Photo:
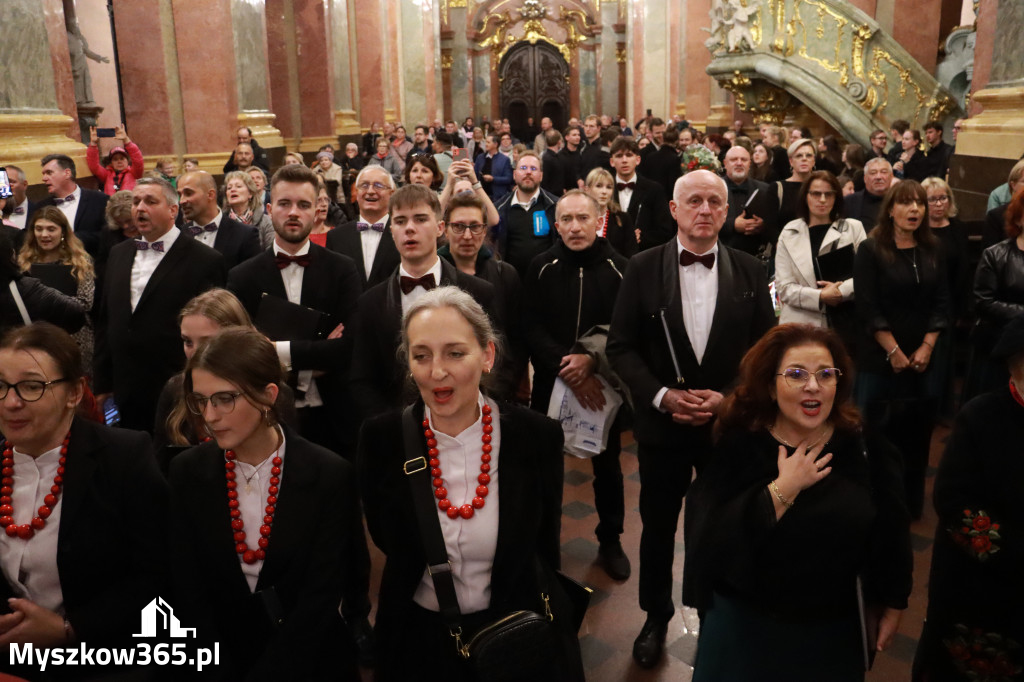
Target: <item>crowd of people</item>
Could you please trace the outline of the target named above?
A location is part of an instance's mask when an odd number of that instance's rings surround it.
[[[46,646],[129,641],[145,604],[162,595],[203,642],[219,642],[225,679],[358,679],[358,664],[373,666],[379,680],[495,679],[486,666],[514,646],[510,679],[584,679],[577,632],[585,607],[559,569],[564,433],[557,420],[571,401],[611,422],[591,456],[599,565],[615,581],[629,580],[620,436],[630,428],[637,443],[640,483],[639,605],[647,618],[632,647],[638,666],[658,666],[678,603],[671,580],[678,522],[685,503],[683,603],[698,608],[702,620],[694,680],[857,680],[896,633],[913,584],[910,523],[923,516],[929,448],[939,419],[956,415],[935,485],[936,529],[927,618],[915,663],[915,680],[961,680],[981,670],[1020,675],[1022,638],[1020,458],[1012,456],[1024,411],[1024,161],[995,192],[980,262],[973,273],[947,172],[953,152],[936,121],[919,133],[900,120],[862,145],[765,124],[752,138],[744,126],[706,135],[683,120],[586,118],[558,131],[548,118],[513,133],[507,121],[406,127],[386,122],[339,152],[327,144],[311,158],[288,152],[277,169],[245,127],[219,179],[189,158],[180,176],[169,158],[143,173],[144,156],[120,125],[103,164],[94,129],[86,160],[103,192],[79,186],[73,159],[56,153],[40,160],[48,200],[30,203],[24,171],[12,165],[0,239],[0,430],[4,438],[0,557],[9,612],[0,616],[0,643]],[[386,556],[372,625],[366,520],[370,539]],[[495,638],[511,614],[522,614],[523,640]],[[969,361],[962,377],[953,358],[966,338]]]

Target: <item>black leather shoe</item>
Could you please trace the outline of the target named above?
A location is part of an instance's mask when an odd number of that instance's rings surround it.
[[[661,658],[667,634],[668,621],[659,619],[649,616],[634,643],[633,650],[633,656],[636,662],[642,667],[648,669],[655,667]]]
[[[598,555],[598,562],[607,574],[613,579],[619,581],[627,580],[631,574],[631,568],[629,560],[623,550],[620,541],[600,543]]]

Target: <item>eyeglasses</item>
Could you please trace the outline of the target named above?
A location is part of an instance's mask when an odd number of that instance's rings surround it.
[[[357,185],[357,191],[364,192],[368,191],[371,187],[378,192],[390,189],[389,185],[379,182],[375,182],[371,183],[367,181],[365,181]]]
[[[518,170],[522,172],[538,172],[540,169],[536,166],[518,165]]]
[[[814,372],[801,368],[787,368],[782,372],[777,374],[777,376],[783,376],[791,387],[803,387],[808,384],[812,375],[816,378],[818,385],[825,387],[831,387],[836,385],[838,378],[843,373],[837,368],[824,368]]]
[[[14,383],[10,383],[0,380],[0,400],[6,399],[11,388],[15,390],[16,395],[24,402],[35,402],[41,399],[47,387],[62,382],[69,381],[65,378],[48,381],[30,380],[25,380]]]
[[[233,392],[225,392],[216,392],[208,397],[198,393],[192,393],[186,396],[185,401],[188,409],[193,415],[202,416],[205,412],[207,404],[212,405],[215,411],[220,414],[227,414],[232,412],[235,406],[235,400],[243,394],[237,391]]]
[[[455,235],[463,235],[467,229],[474,235],[479,235],[486,229],[486,225],[479,223],[460,223],[454,222],[448,224]]]
[[[807,195],[816,200],[831,199],[836,196],[836,191],[809,191]]]
[[[927,200],[929,204],[938,204],[945,203],[949,201],[949,197],[944,195],[943,196],[931,197]]]

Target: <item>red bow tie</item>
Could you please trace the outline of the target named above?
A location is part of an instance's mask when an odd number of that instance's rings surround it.
[[[715,255],[713,252],[698,256],[684,249],[680,254],[680,265],[685,267],[698,262],[708,269],[712,269],[715,261]]]
[[[290,256],[284,253],[279,252],[275,254],[275,263],[279,270],[283,270],[291,264],[295,264],[304,268],[310,264],[310,258],[309,254],[297,256]]]
[[[418,278],[404,276],[400,276],[400,287],[404,295],[408,295],[418,286],[422,286],[424,290],[428,291],[435,288],[436,284],[432,272]]]

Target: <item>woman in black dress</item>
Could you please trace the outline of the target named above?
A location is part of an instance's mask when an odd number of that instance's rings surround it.
[[[598,237],[605,237],[620,254],[628,259],[638,251],[639,236],[628,213],[624,212],[614,200],[615,188],[615,179],[607,169],[597,168],[588,173],[585,183],[586,192],[599,203]]]
[[[343,458],[298,436],[290,427],[279,425],[277,405],[283,373],[273,344],[254,329],[228,328],[208,340],[193,354],[185,370],[184,389],[190,413],[214,439],[179,455],[172,461],[169,475],[173,513],[169,556],[177,597],[201,636],[220,643],[222,675],[231,680],[331,679],[357,680],[355,645],[338,612],[349,574],[366,552],[353,470]]]
[[[783,324],[768,331],[741,361],[738,387],[722,404],[716,429],[716,453],[686,496],[687,550],[684,572],[684,602],[704,611],[693,681],[766,682],[863,681],[867,653],[862,642],[860,615],[879,620],[874,650],[883,650],[891,641],[910,592],[912,564],[908,515],[902,501],[898,453],[882,438],[861,432],[860,415],[851,402],[851,361],[835,332],[808,325]],[[857,586],[861,584],[865,602],[876,608],[859,610]]]
[[[782,182],[782,196],[779,217],[779,225],[784,226],[798,217],[798,208],[800,188],[813,171],[816,155],[814,142],[809,139],[798,139],[788,147],[789,162],[792,170],[791,176]]]
[[[856,252],[854,274],[857,309],[864,333],[858,356],[857,401],[868,423],[882,431],[904,455],[906,503],[914,519],[923,513],[925,472],[945,374],[946,333],[949,321],[949,295],[944,254],[926,219],[927,194],[921,184],[907,179],[890,188],[881,202],[878,223]]]

